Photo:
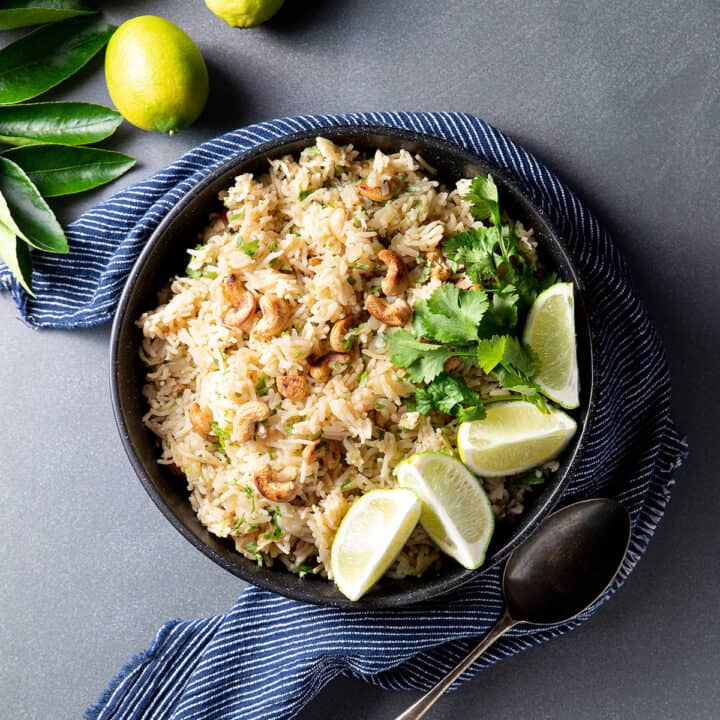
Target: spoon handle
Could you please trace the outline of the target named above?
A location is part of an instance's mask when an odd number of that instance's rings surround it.
[[[429,709],[460,676],[498,639],[518,623],[506,611],[478,645],[474,648],[430,690],[406,710],[395,718],[395,720],[418,720],[424,716]]]

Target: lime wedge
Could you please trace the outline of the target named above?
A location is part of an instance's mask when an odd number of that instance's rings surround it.
[[[484,419],[461,423],[458,432],[457,446],[461,459],[472,471],[481,476],[490,477],[511,475],[523,472],[554,458],[564,449],[576,431],[576,423],[569,415],[556,408],[550,408],[546,414],[527,401],[507,401],[489,405]]]
[[[475,569],[483,565],[487,548],[494,530],[494,513],[490,502],[478,479],[471,474],[464,465],[447,455],[431,453],[421,453],[412,456],[398,465],[395,471],[400,485],[414,491],[422,502],[420,521],[427,533],[442,550],[468,569]]]
[[[571,409],[579,406],[579,385],[576,347],[574,313],[574,296],[572,283],[557,283],[538,295],[528,315],[523,334],[523,342],[532,347],[539,357],[541,365],[536,381],[545,395],[562,406]]]
[[[398,555],[417,524],[420,516],[420,503],[416,495],[406,488],[373,490],[358,498],[352,505],[339,526],[331,548],[331,572],[339,590],[351,600],[356,601],[382,576]]]

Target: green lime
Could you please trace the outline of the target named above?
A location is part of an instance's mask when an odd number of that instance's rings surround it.
[[[527,401],[507,401],[489,405],[484,419],[461,423],[458,432],[457,446],[461,459],[472,471],[481,476],[490,477],[512,475],[526,471],[556,457],[566,446],[576,431],[576,423],[571,417],[559,409],[551,407],[545,413]]]
[[[206,65],[198,48],[184,31],[166,19],[154,16],[140,16],[123,23],[114,33],[107,47],[105,63],[106,82],[112,101],[123,116],[134,125],[142,129],[172,134],[195,121],[205,107],[208,95],[208,75]]]
[[[536,380],[544,394],[562,406],[571,409],[579,406],[579,383],[577,361],[574,314],[574,292],[572,283],[557,283],[540,294],[536,299],[528,315],[523,334],[523,342],[533,348],[538,355],[541,362],[540,371]]]
[[[385,572],[400,552],[416,525],[420,515],[420,502],[414,493],[405,489],[380,489],[370,491],[356,500],[352,505],[339,526],[331,548],[331,570],[333,579],[342,593],[351,600],[359,600]]]
[[[465,466],[453,458],[443,454],[421,453],[412,456],[397,466],[396,471],[399,484],[415,492],[421,500],[422,506],[420,521],[427,533],[442,550],[468,569],[476,569],[483,564],[488,546],[494,530],[494,515],[491,503],[478,479],[469,472]]]
[[[234,27],[250,28],[267,21],[278,11],[283,4],[284,0],[205,0],[207,6],[211,11],[230,25]]]

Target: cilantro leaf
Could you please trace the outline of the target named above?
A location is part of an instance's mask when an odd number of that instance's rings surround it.
[[[462,421],[469,418],[476,419],[483,417],[485,413],[483,404],[478,393],[468,388],[464,381],[443,372],[425,387],[416,389],[415,406],[416,411],[422,414],[427,414],[434,410],[460,417]]]
[[[486,176],[478,175],[473,179],[470,189],[465,198],[471,205],[471,211],[474,217],[481,220],[490,219],[494,225],[499,226],[500,222],[499,199],[497,187],[492,176],[489,174]]]
[[[496,275],[496,263],[494,257],[494,249],[495,239],[490,237],[489,228],[478,228],[463,231],[454,235],[443,243],[442,248],[445,255],[454,266],[463,265],[466,273],[474,282],[482,284]]]
[[[414,306],[413,328],[416,334],[443,343],[459,343],[476,342],[478,335],[478,327],[488,307],[487,295],[481,290],[461,290],[451,284],[447,284],[436,289],[428,299],[417,301]]]
[[[259,248],[259,240],[255,239],[246,243],[242,237],[236,241],[236,246],[252,259],[253,259]]]
[[[408,330],[400,330],[386,336],[388,352],[391,362],[398,367],[406,368],[406,375],[412,382],[430,382],[443,371],[444,362],[453,354],[450,349],[437,344],[423,342],[416,339]]]

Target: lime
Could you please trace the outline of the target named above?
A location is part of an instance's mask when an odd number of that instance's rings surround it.
[[[523,342],[533,348],[538,355],[541,362],[540,372],[536,380],[544,394],[562,406],[571,409],[579,406],[579,385],[576,349],[573,283],[557,283],[544,291],[537,297],[528,315],[523,334]]]
[[[541,411],[534,405],[525,401],[507,401],[489,405],[485,418],[460,424],[457,443],[461,459],[472,471],[481,476],[491,477],[511,475],[523,472],[554,458],[564,449],[576,431],[576,423],[571,417],[559,409],[550,407],[548,412]]]
[[[405,489],[380,489],[368,492],[354,502],[340,524],[331,548],[331,573],[340,591],[351,600],[358,600],[385,572],[397,556],[417,524],[420,514],[420,502],[414,493]]]
[[[421,453],[412,456],[397,466],[396,473],[400,485],[414,491],[422,501],[420,521],[427,533],[442,550],[468,569],[475,569],[483,565],[487,548],[494,530],[494,515],[491,503],[478,479],[469,472],[465,466],[453,458],[446,455],[433,453]]]
[[[119,111],[128,121],[142,129],[172,134],[195,121],[204,108],[208,95],[208,73],[201,53],[186,33],[168,20],[154,16],[140,16],[123,23],[114,33],[107,47],[105,63],[106,83],[112,100]]]
[[[280,8],[285,0],[205,0],[207,7],[216,15],[232,26],[247,28],[256,26],[270,19]]]

